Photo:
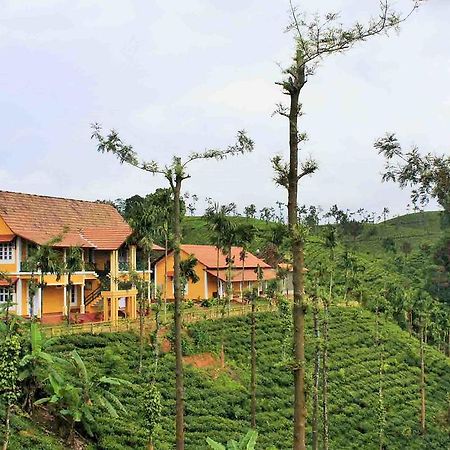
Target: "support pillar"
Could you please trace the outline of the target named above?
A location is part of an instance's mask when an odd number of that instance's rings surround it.
[[[118,297],[114,295],[113,295],[111,299],[111,324],[113,325],[117,325],[118,321]]]
[[[85,302],[84,283],[84,278],[83,281],[81,285],[80,286],[80,314],[85,314]]]
[[[63,289],[63,309],[62,314],[63,312],[63,316],[67,316],[68,312],[67,297],[67,287],[68,289],[67,283],[65,283]],[[70,304],[69,307],[70,309]]]
[[[129,254],[128,252],[129,258],[129,267],[130,271],[136,271],[136,246],[134,245],[130,245],[129,248]]]
[[[134,320],[137,319],[137,305],[136,296],[134,293],[131,298],[132,304],[132,317]]]
[[[109,319],[109,298],[105,297],[104,296],[103,303],[103,319],[104,321],[108,321]]]

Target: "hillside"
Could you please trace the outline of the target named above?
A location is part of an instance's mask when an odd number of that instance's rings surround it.
[[[354,239],[349,236],[342,237],[342,241],[355,250],[365,253],[375,253],[379,254],[384,252],[383,241],[388,238],[393,239],[399,253],[404,242],[410,242],[412,250],[416,250],[423,244],[432,245],[442,237],[443,233],[440,227],[440,214],[437,210],[430,212],[421,212],[404,215],[375,224],[365,224],[361,234]],[[189,244],[211,244],[211,234],[208,230],[205,220],[201,217],[189,216],[184,219],[183,230],[183,242]],[[258,229],[258,237],[253,247],[259,249],[264,242],[270,241],[272,223],[257,219],[248,219],[239,216],[230,218],[237,223],[248,221]],[[315,240],[315,236],[320,234],[323,224],[311,232],[311,240]]]
[[[358,236],[354,244],[357,250],[363,252],[381,253],[385,252],[383,245],[384,239],[392,239],[395,243],[397,251],[401,253],[402,245],[407,241],[411,246],[411,250],[415,250],[419,249],[421,245],[434,245],[444,234],[440,226],[440,214],[437,210],[431,212],[421,212],[404,215],[374,225],[367,224],[362,234]],[[347,239],[348,244],[353,245],[352,240]]]
[[[330,337],[330,433],[332,449],[377,449],[378,372],[379,352],[374,343],[375,315],[360,308],[333,308],[332,313]],[[432,348],[426,347],[428,425],[428,434],[423,438],[418,434],[419,402],[419,374],[418,341],[389,322],[382,322],[381,329],[385,344],[384,365],[384,395],[386,411],[386,449],[441,449],[450,447],[450,436],[447,419],[450,388],[450,360]],[[200,369],[186,364],[186,450],[206,450],[205,440],[207,436],[223,442],[248,430],[249,414],[249,339],[248,318],[233,318],[224,321],[226,349],[226,370],[206,366]],[[96,438],[89,449],[145,449],[146,442],[139,399],[149,379],[149,373],[139,375],[136,370],[138,358],[137,336],[118,332],[117,334],[67,336],[60,338],[52,347],[52,352],[61,356],[76,348],[92,372],[124,378],[134,383],[132,388],[117,387],[117,392],[128,410],[128,415],[118,420],[97,413]],[[277,314],[258,314],[257,346],[258,350],[258,408],[259,450],[274,448],[282,450],[290,447],[292,410],[292,373],[281,362],[283,334],[285,328]],[[161,358],[158,383],[163,395],[162,429],[158,433],[155,447],[159,450],[172,450],[174,442],[174,357],[169,352]],[[209,353],[218,354],[221,321],[208,321],[191,325],[184,346],[185,353],[191,355]],[[309,383],[311,382],[312,330],[308,321],[307,343]],[[15,432],[11,448],[18,450],[23,448],[26,432],[22,431],[19,442]],[[51,447],[39,444],[39,435],[25,447],[35,449]],[[146,367],[150,367],[151,359],[147,354]]]

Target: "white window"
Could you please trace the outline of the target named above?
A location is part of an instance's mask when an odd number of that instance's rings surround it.
[[[77,304],[77,287],[76,285],[72,285],[71,288],[71,297],[70,302],[71,306],[76,306]]]
[[[6,303],[10,295],[9,288],[7,287],[0,287],[0,303]]]
[[[10,243],[0,243],[0,261],[3,262],[5,261],[12,262],[14,261],[14,244]]]

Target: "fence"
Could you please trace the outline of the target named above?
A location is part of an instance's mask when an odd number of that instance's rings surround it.
[[[67,325],[47,326],[43,326],[42,330],[46,335],[51,337],[69,334],[76,334],[87,333],[96,334],[114,332],[138,332],[140,324],[139,319],[134,320],[124,319],[119,319],[118,323],[113,325],[111,322],[95,322]],[[229,317],[236,317],[248,315],[251,311],[251,305],[234,305],[223,313],[217,307],[203,308],[196,308],[191,311],[187,309],[183,311],[183,323],[188,324],[206,320],[217,320]],[[257,305],[257,312],[272,312],[276,310],[276,306],[268,303],[261,303]],[[145,331],[150,333],[154,328],[154,315],[145,318],[144,323]],[[166,314],[164,322],[170,322],[173,318],[173,313],[171,312]],[[160,315],[164,316],[164,312]]]

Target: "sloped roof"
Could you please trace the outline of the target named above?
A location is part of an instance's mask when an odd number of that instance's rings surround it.
[[[201,263],[208,268],[227,268],[226,256],[222,251],[219,251],[219,263],[217,266],[217,249],[215,246],[207,245],[181,245],[181,250],[189,254],[193,254],[197,259]],[[248,268],[256,268],[258,265],[262,268],[272,268],[268,264],[251,253],[247,251],[245,261],[245,266]],[[239,267],[243,264],[240,258],[240,254],[242,250],[242,247],[232,247],[232,256],[234,259],[234,265]]]
[[[15,234],[38,244],[44,244],[56,236],[62,235],[62,240],[54,245],[58,247],[78,246],[103,250],[114,250],[120,247],[130,235],[132,231],[129,226],[113,206],[101,203],[4,191],[0,191],[0,215],[9,227]]]
[[[255,282],[259,280],[257,274],[253,268],[246,268],[244,271],[244,282]],[[262,280],[266,281],[276,279],[277,275],[275,270],[270,268],[266,268],[262,270]],[[242,269],[234,268],[232,272],[231,278],[232,282],[241,282],[243,277],[242,276]],[[227,281],[227,269],[219,269],[219,279],[223,281]],[[208,274],[217,277],[217,271],[209,269],[211,270],[207,270]]]

